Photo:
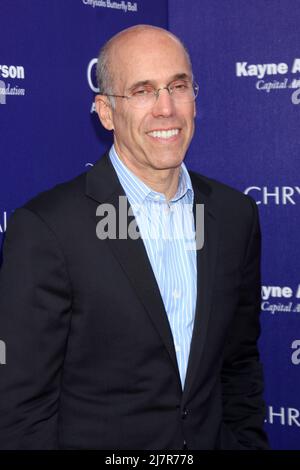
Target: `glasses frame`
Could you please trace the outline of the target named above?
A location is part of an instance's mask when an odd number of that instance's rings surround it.
[[[173,90],[172,83],[168,85],[167,86],[158,88],[153,90],[153,94],[155,97],[155,104],[157,101],[159,96],[159,92],[166,89],[171,97],[172,97]],[[100,95],[110,97],[127,99],[130,103],[130,100],[135,97],[133,96],[128,95],[108,94],[104,93],[100,93]],[[192,83],[192,87],[194,91],[195,96],[194,97],[191,101],[185,101],[187,102],[191,102],[195,101],[198,95],[199,90],[199,86],[194,80]],[[144,107],[146,106],[140,106],[142,107],[140,108]]]

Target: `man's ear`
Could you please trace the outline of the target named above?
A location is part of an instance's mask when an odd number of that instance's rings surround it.
[[[107,96],[101,95],[96,95],[95,100],[95,108],[99,118],[104,128],[108,130],[113,130],[114,128],[112,114],[112,108]]]

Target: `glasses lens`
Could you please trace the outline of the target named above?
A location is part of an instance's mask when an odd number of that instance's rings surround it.
[[[190,102],[194,101],[197,96],[198,90],[198,86],[199,85],[188,82],[179,82],[177,85],[177,83],[172,86],[171,87],[173,99],[179,102]]]
[[[186,82],[180,82],[182,81],[169,85],[171,86],[164,88],[169,91],[169,93],[173,100],[177,102],[191,102],[195,100],[198,94],[199,87],[196,83]],[[141,90],[131,95],[129,101],[131,106],[138,108],[150,107],[154,105],[158,98],[156,90]],[[161,88],[158,94],[159,95]]]
[[[155,91],[151,92],[149,92],[142,94],[135,94],[131,96],[129,101],[132,106],[138,108],[149,107],[155,104],[156,98]]]

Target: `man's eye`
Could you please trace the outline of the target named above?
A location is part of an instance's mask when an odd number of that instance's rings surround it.
[[[172,88],[179,91],[183,91],[187,89],[188,88],[188,84],[184,82],[179,82],[181,83],[176,83],[172,85]]]
[[[144,96],[148,94],[150,94],[154,91],[153,90],[152,88],[143,88],[136,90],[131,94],[134,96]]]

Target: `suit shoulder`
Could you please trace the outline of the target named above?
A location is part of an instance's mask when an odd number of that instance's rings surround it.
[[[191,179],[194,187],[198,188],[203,193],[207,196],[208,200],[215,211],[220,217],[220,219],[234,224],[252,224],[253,218],[258,217],[258,212],[256,203],[252,197],[226,184],[195,172],[190,172]]]
[[[24,204],[23,208],[24,208],[41,215],[46,214],[50,214],[60,212],[69,211],[71,207],[75,207],[82,199],[84,195],[85,187],[86,172],[84,172],[79,175],[65,182],[57,184],[53,187],[38,194]]]
[[[201,174],[191,171],[190,174],[193,185],[202,190],[202,192],[205,187],[205,192],[208,197],[212,200],[214,205],[223,211],[227,207],[233,209],[233,208],[243,210],[250,211],[252,215],[253,207],[257,205],[254,200],[251,196],[245,194],[241,191],[226,184],[212,178],[207,177]]]

